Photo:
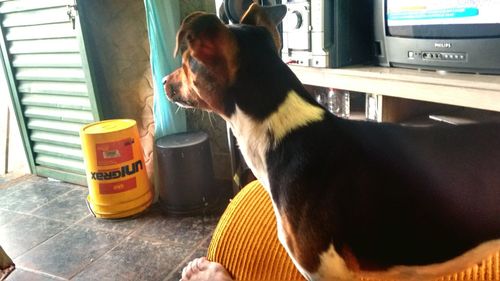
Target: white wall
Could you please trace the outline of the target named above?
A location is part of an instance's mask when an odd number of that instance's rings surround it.
[[[15,114],[12,104],[7,80],[3,68],[0,64],[0,101],[4,101],[0,103],[0,176],[7,174],[5,173],[25,174],[30,173],[29,168],[21,136]]]

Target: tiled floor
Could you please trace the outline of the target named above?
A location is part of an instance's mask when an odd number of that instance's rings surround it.
[[[158,206],[154,205],[146,212],[132,219],[120,220],[109,220],[97,219],[90,215],[85,202],[87,189],[83,187],[32,176],[26,176],[0,185],[0,244],[16,264],[16,269],[6,280],[11,281],[27,280],[31,281],[64,280],[117,280],[121,281],[134,280],[157,280],[162,281],[179,280],[182,267],[191,259],[205,254],[220,213],[213,215],[185,217],[176,217],[164,214]]]

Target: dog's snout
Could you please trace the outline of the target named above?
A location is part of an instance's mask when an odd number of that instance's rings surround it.
[[[174,80],[173,80],[171,75],[168,75],[162,79],[163,87],[166,95],[169,100],[173,101],[177,101],[181,99],[181,96],[179,90],[180,83],[179,83]]]
[[[174,86],[169,79],[170,75],[166,75],[162,80],[163,87],[165,92],[167,96],[167,97],[171,98],[175,96],[176,94],[176,90]]]

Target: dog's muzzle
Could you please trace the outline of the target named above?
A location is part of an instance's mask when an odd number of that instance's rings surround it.
[[[192,101],[187,100],[183,98],[180,89],[181,83],[179,82],[175,82],[174,78],[172,77],[175,76],[171,74],[166,76],[162,79],[163,86],[167,97],[170,101],[175,103],[179,106],[187,108],[191,108],[196,106],[195,105]]]

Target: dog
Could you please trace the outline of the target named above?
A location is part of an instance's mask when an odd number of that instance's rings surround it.
[[[500,249],[500,125],[495,123],[441,127],[413,127],[394,124],[347,120],[332,115],[316,102],[285,63],[279,58],[280,40],[276,25],[284,15],[281,9],[252,4],[241,19],[241,24],[225,25],[213,14],[196,12],[184,19],[178,32],[176,52],[182,54],[182,66],[163,79],[167,98],[183,107],[201,109],[216,113],[226,120],[235,136],[245,160],[255,175],[270,194],[277,220],[279,239],[300,272],[307,280],[352,280],[360,277],[397,280],[428,280],[463,270]]]

